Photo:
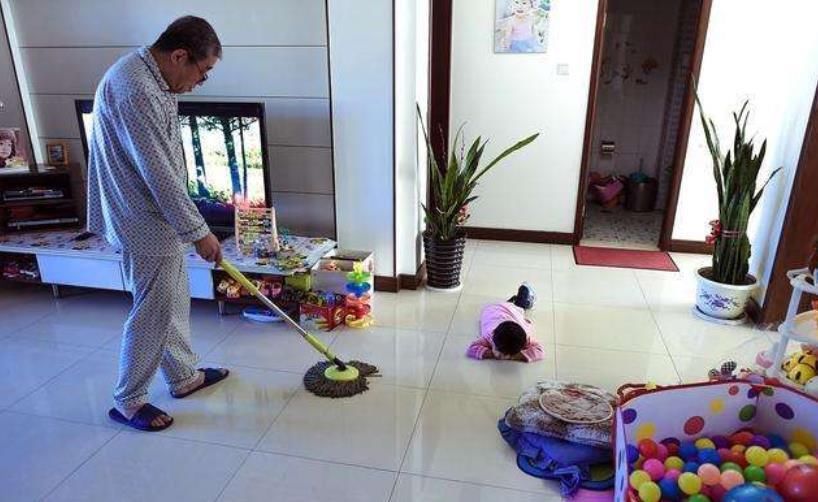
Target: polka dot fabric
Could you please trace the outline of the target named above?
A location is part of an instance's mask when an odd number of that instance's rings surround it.
[[[716,384],[667,388],[641,395],[626,401],[618,411],[617,425],[622,431],[617,433],[617,449],[622,448],[625,454],[616,460],[627,462],[628,446],[649,439],[678,451],[679,446],[684,446],[705,437],[714,439],[714,453],[725,445],[725,437],[746,429],[764,431],[769,439],[760,444],[747,440],[747,447],[756,445],[766,449],[790,443],[802,444],[812,454],[818,449],[818,401],[784,387],[769,387],[746,382],[730,382]],[[624,483],[624,492],[617,491],[617,500],[627,500],[628,483]]]

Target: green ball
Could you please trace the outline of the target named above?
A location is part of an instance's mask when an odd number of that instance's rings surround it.
[[[758,466],[751,465],[744,469],[744,476],[746,481],[751,482],[762,482],[766,481],[766,475],[764,469]]]
[[[742,469],[738,464],[731,462],[726,462],[721,465],[721,472],[723,473],[729,470],[737,471],[738,472],[743,474],[743,470]]]
[[[697,494],[687,498],[688,502],[711,502],[711,499],[705,495],[701,494]]]

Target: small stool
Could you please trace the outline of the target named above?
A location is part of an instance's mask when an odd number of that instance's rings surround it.
[[[781,338],[776,347],[775,353],[772,357],[772,365],[767,370],[767,375],[771,377],[777,377],[783,384],[793,384],[781,370],[789,342],[793,341],[818,346],[818,312],[813,310],[797,314],[804,293],[818,295],[818,285],[812,272],[807,269],[799,269],[786,272],[793,290],[785,321],[778,329]]]

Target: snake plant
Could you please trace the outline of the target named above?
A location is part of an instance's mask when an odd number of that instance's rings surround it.
[[[706,117],[697,93],[695,97],[708,148],[712,159],[712,166],[718,197],[719,219],[711,222],[712,232],[706,241],[715,245],[712,260],[712,280],[719,283],[731,285],[748,285],[749,259],[751,255],[751,246],[746,233],[750,215],[756,207],[768,183],[782,168],[777,168],[768,177],[760,189],[756,190],[759,172],[765,156],[767,143],[765,138],[757,152],[753,137],[747,137],[746,129],[749,116],[748,104],[746,100],[738,113],[733,113],[735,128],[733,146],[722,156],[720,141],[713,121]]]
[[[481,177],[506,157],[534,141],[540,134],[534,134],[518,142],[501,153],[493,160],[482,168],[480,164],[488,140],[484,141],[478,136],[466,152],[462,124],[456,134],[453,145],[460,145],[460,152],[452,151],[444,171],[435,157],[419,107],[417,111],[427,149],[427,164],[432,201],[431,207],[421,204],[424,211],[427,231],[438,240],[447,241],[460,236],[460,228],[468,219],[469,204],[479,198],[472,194]]]

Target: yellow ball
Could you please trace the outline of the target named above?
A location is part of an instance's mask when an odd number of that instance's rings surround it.
[[[698,439],[695,443],[695,446],[699,449],[716,449],[715,443],[711,440],[707,438],[700,438],[702,439]]]
[[[782,464],[789,460],[790,458],[786,451],[778,448],[774,448],[769,450],[768,449],[769,462],[772,463]]]
[[[755,466],[762,467],[766,466],[769,462],[769,456],[766,450],[758,446],[752,446],[746,450],[745,455],[746,460],[751,464]]]
[[[700,478],[696,475],[690,472],[682,473],[678,480],[678,486],[685,494],[689,495],[693,495],[699,493],[701,489],[702,483]]]
[[[666,459],[664,463],[666,470],[675,469],[682,471],[684,465],[684,461],[680,457],[676,456],[671,456]]]
[[[790,443],[789,447],[792,457],[797,459],[810,453],[806,446],[802,444],[797,442],[792,442],[794,443]]]
[[[641,484],[638,490],[639,496],[642,502],[658,502],[661,497],[661,491],[658,485],[652,481],[648,481]]]
[[[631,487],[639,491],[640,486],[645,483],[651,482],[651,476],[646,472],[641,470],[637,470],[630,474],[629,480]]]
[[[799,461],[805,464],[813,466],[818,466],[818,458],[812,455],[803,455],[805,456],[799,457]]]
[[[738,453],[742,453],[743,454],[745,452],[746,448],[744,445],[737,444],[731,447],[731,451]]]

